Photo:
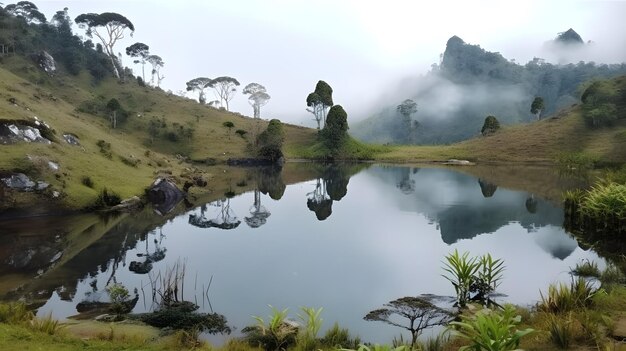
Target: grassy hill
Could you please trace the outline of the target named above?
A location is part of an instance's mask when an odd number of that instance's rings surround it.
[[[43,213],[56,209],[81,209],[92,205],[105,187],[125,198],[140,194],[159,175],[170,176],[181,185],[185,180],[197,176],[220,183],[220,172],[204,166],[223,163],[230,158],[255,157],[250,146],[258,134],[266,128],[268,122],[198,104],[193,100],[184,98],[149,87],[142,87],[134,80],[122,83],[110,77],[96,83],[86,71],[74,77],[60,70],[55,76],[49,76],[29,60],[19,56],[8,56],[0,61],[0,124],[16,120],[31,121],[36,117],[50,125],[54,141],[51,145],[22,142],[10,145],[0,145],[0,176],[22,171],[34,179],[48,182],[52,185],[44,194],[0,192],[0,211],[15,208],[23,209],[44,207]],[[611,127],[589,128],[582,117],[583,107],[574,106],[542,121],[529,124],[507,127],[488,137],[480,137],[448,146],[371,146],[350,139],[337,158],[354,159],[371,159],[382,162],[417,162],[440,161],[455,158],[481,162],[540,163],[553,164],[560,158],[574,155],[608,163],[626,163],[626,120],[620,119]],[[286,124],[284,151],[287,158],[324,159],[327,152],[319,141],[315,130]],[[105,105],[114,97],[129,115],[116,129],[111,128]],[[65,142],[62,135],[68,133],[75,134],[80,140],[81,146],[74,146]],[[58,164],[59,171],[48,167],[48,160]],[[223,126],[228,121],[235,125],[230,129]],[[52,191],[59,191],[60,197],[52,197]],[[246,131],[242,137],[236,130]],[[616,81],[623,83],[624,76]]]
[[[382,153],[377,156],[377,160],[391,162],[424,162],[445,160],[454,158],[463,159],[482,163],[499,162],[556,164],[561,158],[576,157],[582,157],[603,163],[626,163],[626,120],[619,120],[611,127],[607,127],[592,129],[587,126],[582,116],[582,106],[574,106],[562,111],[556,115],[534,123],[505,127],[492,135],[484,137],[480,136],[463,142],[445,146],[394,146],[386,153]]]
[[[140,87],[135,80],[122,84],[111,78],[94,85],[89,74],[83,73],[75,77],[60,72],[51,78],[32,63],[18,56],[3,57],[0,67],[0,123],[16,120],[32,120],[35,116],[46,122],[53,131],[54,142],[50,145],[22,142],[10,145],[0,145],[0,176],[21,170],[34,179],[49,182],[52,188],[62,192],[60,197],[48,205],[76,209],[83,208],[93,203],[100,191],[105,187],[115,191],[123,198],[142,193],[159,173],[171,174],[182,179],[199,173],[210,179],[211,175],[189,163],[181,163],[182,158],[211,164],[225,162],[228,158],[254,157],[248,145],[265,128],[268,122],[201,105],[192,100],[183,98],[150,87]],[[314,143],[316,130],[285,124],[286,142],[284,148],[287,157],[293,156],[290,151]],[[117,99],[125,110],[129,111],[129,117],[115,129],[111,128],[106,114],[97,112],[93,107],[106,104],[112,98]],[[15,207],[26,207],[33,202],[33,194],[4,194],[0,210]],[[81,146],[72,146],[64,141],[62,135],[68,133],[75,134],[80,140]],[[160,121],[156,137],[149,134],[150,122],[156,119]],[[58,163],[60,168],[57,172],[48,168],[48,161]],[[110,150],[104,150],[97,144],[101,140],[110,145]],[[230,130],[222,125],[228,120],[235,126]],[[86,186],[82,183],[88,176],[94,187]],[[243,138],[234,132],[239,129],[247,131]],[[180,132],[193,130],[191,136]],[[80,111],[95,110],[95,114]]]

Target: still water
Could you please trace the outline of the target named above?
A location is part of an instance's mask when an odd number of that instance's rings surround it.
[[[58,222],[22,224],[0,222],[4,242],[0,247],[0,292],[8,299],[27,298],[40,304],[38,315],[51,313],[59,319],[74,315],[79,301],[105,299],[104,287],[111,282],[123,283],[129,290],[138,289],[140,299],[133,312],[150,310],[149,281],[178,262],[186,265],[185,299],[198,302],[201,311],[212,311],[225,315],[236,336],[242,328],[253,323],[252,315],[265,316],[270,312],[268,305],[288,309],[294,319],[301,306],[323,307],[324,330],[336,322],[368,342],[389,343],[401,330],[381,323],[363,321],[365,313],[397,298],[428,293],[447,296],[455,294],[452,285],[441,276],[442,257],[456,249],[478,255],[488,253],[505,260],[506,267],[498,301],[524,305],[534,304],[550,282],[570,280],[569,269],[583,260],[603,261],[595,252],[583,250],[562,227],[564,213],[557,203],[545,200],[538,194],[508,189],[451,169],[374,166],[289,165],[284,171],[249,171],[245,179],[233,183],[256,190],[206,203],[188,203],[166,218],[158,217],[149,209],[141,213],[121,218],[92,219],[83,217],[71,220],[65,229]],[[219,336],[209,336],[215,343],[224,340]]]

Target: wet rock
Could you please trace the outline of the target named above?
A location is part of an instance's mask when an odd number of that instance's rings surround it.
[[[63,134],[63,137],[66,142],[71,145],[76,146],[80,146],[80,140],[77,136],[70,133],[66,133],[68,134]]]
[[[160,178],[155,180],[147,194],[149,201],[153,204],[155,212],[160,215],[166,214],[172,211],[177,204],[183,199],[184,195],[182,191],[178,189],[176,185],[168,179]]]

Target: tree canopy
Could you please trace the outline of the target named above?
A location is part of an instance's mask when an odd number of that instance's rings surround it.
[[[226,104],[226,110],[229,110],[229,101],[233,99],[234,95],[236,92],[236,86],[239,86],[240,84],[236,79],[228,76],[223,76],[211,80],[208,85],[210,87],[214,89],[218,98],[220,99],[220,102]]]
[[[131,57],[138,59],[133,62],[141,64],[142,68],[142,78],[145,82],[145,75],[144,68],[146,61],[147,57],[150,55],[149,50],[149,46],[143,43],[138,42],[126,48],[126,54]]]
[[[113,67],[113,72],[118,79],[121,77],[117,66],[118,64],[114,49],[116,42],[124,38],[124,31],[129,28],[132,36],[135,29],[133,23],[124,16],[117,13],[106,12],[100,14],[92,13],[82,14],[75,18],[75,22],[82,28],[86,28],[86,34],[90,39],[94,34],[102,43],[104,50],[111,60]],[[99,32],[97,28],[103,28],[106,32],[106,34]]]
[[[260,108],[269,102],[271,98],[269,94],[267,94],[266,89],[263,85],[256,83],[251,83],[245,86],[242,92],[244,94],[249,94],[248,100],[249,104],[253,107],[254,118],[260,118]]]
[[[530,112],[535,115],[537,120],[541,119],[541,114],[542,112],[545,108],[545,106],[543,98],[539,97],[535,97],[532,103],[531,102],[531,107]]]
[[[306,102],[308,107],[307,111],[313,114],[316,121],[318,125],[318,130],[324,126],[326,122],[326,112],[329,107],[333,106],[333,102],[332,95],[333,91],[331,87],[324,81],[320,80],[316,85],[314,92],[310,93],[307,97]]]
[[[347,130],[349,129],[347,119],[347,114],[341,105],[335,105],[330,108],[324,129],[322,131],[322,135],[324,142],[329,149],[334,152],[338,151],[348,137]]]
[[[203,77],[199,77],[191,80],[186,83],[186,90],[189,91],[198,91],[199,93],[199,103],[201,104],[205,104],[206,102],[206,98],[204,93],[204,89],[206,89],[211,81],[211,79],[209,78]]]
[[[499,122],[495,116],[487,116],[485,119],[483,126],[481,130],[482,135],[485,136],[495,133],[500,127],[500,123]]]
[[[15,4],[9,4],[3,9],[10,14],[15,15],[13,16],[24,18],[27,22],[38,23],[46,23],[47,20],[44,14],[40,12],[37,6],[31,2],[27,1],[20,1]]]

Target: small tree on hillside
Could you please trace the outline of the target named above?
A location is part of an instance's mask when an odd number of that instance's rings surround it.
[[[113,128],[114,130],[117,126],[118,120],[118,115],[123,113],[124,112],[122,107],[118,100],[114,98],[111,98],[106,105],[106,109],[110,119],[112,129]]]
[[[308,95],[306,101],[309,108],[307,111],[312,113],[315,117],[318,124],[318,131],[323,123],[324,127],[325,126],[328,108],[334,105],[332,97],[333,89],[324,81],[320,80],[316,85],[314,92]]]
[[[224,128],[225,127],[228,128],[228,137],[230,140],[230,132],[234,126],[234,123],[230,121],[227,121],[223,123]]]
[[[267,129],[260,134],[257,139],[257,144],[260,157],[266,158],[274,162],[278,161],[279,159],[283,157],[282,148],[284,140],[284,133],[282,123],[277,119],[272,119],[269,123]]]
[[[483,136],[487,136],[492,134],[496,132],[500,128],[500,124],[496,117],[494,116],[487,116],[484,122],[484,124],[481,130],[481,132]]]
[[[347,121],[347,114],[341,105],[335,105],[329,110],[325,126],[321,133],[324,142],[329,149],[333,152],[338,151],[348,137],[347,130],[349,129]]]
[[[535,115],[537,120],[541,120],[541,115],[545,107],[543,98],[539,97],[535,97],[531,105],[531,107],[530,112],[534,115]]]
[[[164,66],[164,62],[160,56],[156,55],[149,55],[146,59],[146,61],[150,63],[152,65],[151,78],[151,83],[154,87],[155,83],[155,76],[156,78],[156,86],[160,88],[160,86],[161,81],[166,77],[160,74],[160,69]]]
[[[127,28],[131,30],[131,37],[134,32],[134,26],[132,22],[125,17],[117,13],[106,12],[101,14],[90,13],[78,15],[75,20],[81,29],[86,27],[86,34],[90,39],[94,34],[99,38],[102,43],[103,48],[105,52],[110,58],[116,78],[120,79],[120,73],[117,66],[117,58],[114,49],[114,45],[120,40],[124,38],[124,32]],[[100,32],[103,28],[106,34]]]

